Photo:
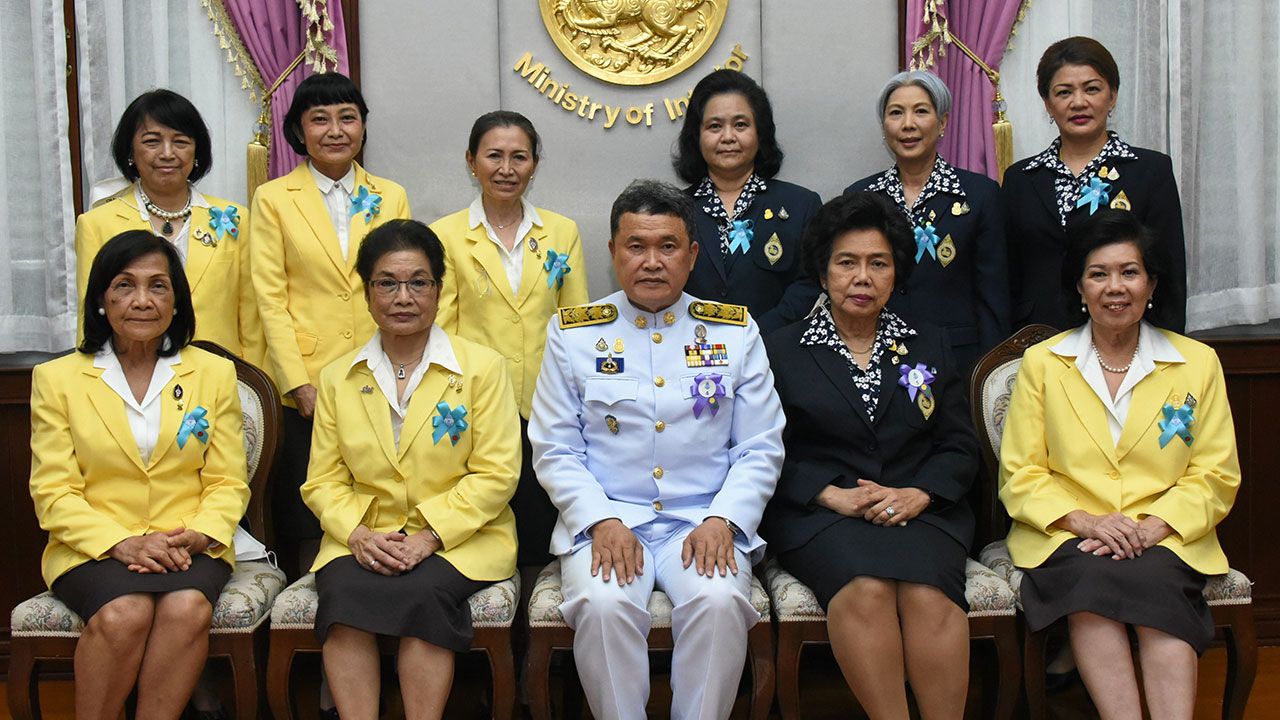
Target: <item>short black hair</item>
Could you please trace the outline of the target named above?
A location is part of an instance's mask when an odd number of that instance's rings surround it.
[[[621,216],[626,213],[649,215],[666,215],[676,217],[682,221],[691,246],[695,239],[696,208],[691,197],[671,184],[657,180],[639,179],[631,182],[615,200],[612,206],[610,216],[610,238],[616,238]]]
[[[155,253],[163,255],[166,260],[173,293],[175,314],[164,335],[167,341],[161,344],[157,354],[166,357],[171,356],[190,343],[194,336],[196,320],[188,281],[177,251],[171,243],[163,238],[145,230],[128,230],[115,235],[100,248],[91,265],[82,304],[83,312],[83,340],[78,349],[82,353],[97,354],[114,335],[106,315],[98,312],[103,306],[102,299],[113,279],[139,258]]]
[[[1082,308],[1078,286],[1090,255],[1101,247],[1121,243],[1133,243],[1137,248],[1144,268],[1150,278],[1157,281],[1166,274],[1169,263],[1164,249],[1159,246],[1155,233],[1141,222],[1133,212],[1105,207],[1088,219],[1068,226],[1068,245],[1062,266],[1061,283],[1064,306],[1068,319],[1078,326],[1089,318],[1087,310]],[[1144,319],[1156,326],[1165,327],[1166,319],[1163,305],[1158,292],[1152,296],[1152,307],[1144,311]]]
[[[758,148],[754,163],[754,172],[764,178],[773,178],[780,171],[784,154],[777,141],[775,124],[771,104],[765,91],[749,76],[739,71],[724,69],[712,72],[700,80],[693,90],[679,135],[672,161],[676,175],[689,184],[699,183],[707,176],[708,168],[700,147],[701,127],[706,106],[714,96],[729,93],[735,93],[743,96],[751,107],[758,139]]]
[[[368,108],[360,91],[347,76],[336,72],[328,72],[310,75],[299,84],[288,110],[282,122],[283,133],[291,148],[299,155],[304,156],[308,154],[301,124],[303,114],[313,107],[351,103],[357,106],[360,112],[362,122],[367,122]],[[361,144],[367,144],[367,127]]]
[[[405,219],[394,219],[383,223],[368,233],[360,245],[356,260],[356,269],[368,293],[368,285],[371,281],[375,265],[385,255],[402,250],[422,252],[427,259],[433,276],[437,283],[442,283],[445,275],[445,251],[442,243],[434,231],[420,221]]]
[[[853,192],[838,197],[824,204],[809,223],[802,240],[802,258],[805,270],[811,278],[825,280],[835,241],[840,236],[853,230],[872,230],[880,232],[886,239],[891,249],[895,273],[895,290],[904,287],[914,268],[914,238],[912,227],[899,207],[879,193],[865,192]]]
[[[1083,65],[1093,68],[1108,84],[1113,92],[1120,89],[1120,74],[1115,60],[1105,46],[1095,39],[1083,36],[1073,36],[1053,43],[1044,52],[1039,61],[1036,72],[1038,92],[1043,99],[1048,99],[1053,76],[1065,65]]]
[[[195,144],[195,164],[188,178],[191,182],[196,182],[209,172],[213,164],[210,133],[198,110],[186,97],[167,89],[155,89],[137,96],[124,110],[114,131],[111,146],[112,157],[117,167],[124,176],[131,181],[138,180],[139,174],[136,167],[130,164],[133,138],[147,119],[170,128],[191,138]]]
[[[529,119],[525,116],[517,112],[506,110],[498,110],[482,114],[473,124],[468,141],[468,152],[473,157],[477,155],[480,141],[486,133],[493,129],[503,127],[515,127],[523,131],[529,140],[535,161],[541,158],[542,145],[540,136]]]

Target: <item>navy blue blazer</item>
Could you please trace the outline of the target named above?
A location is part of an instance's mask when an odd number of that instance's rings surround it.
[[[1067,229],[1061,226],[1054,187],[1054,172],[1047,167],[1025,168],[1035,157],[1020,160],[1005,171],[1002,192],[1008,220],[1007,227],[1015,328],[1039,322],[1064,330],[1079,324],[1068,319],[1065,302],[1078,302],[1078,294],[1073,289],[1067,297],[1063,295],[1061,273],[1067,246],[1067,237],[1072,228],[1090,217],[1089,206],[1073,208],[1067,217]],[[1122,191],[1143,224],[1153,229],[1169,270],[1158,282],[1154,302],[1160,304],[1160,326],[1181,334],[1185,330],[1187,296],[1185,242],[1180,199],[1169,156],[1156,151],[1130,146],[1137,159],[1118,159],[1115,164],[1119,177],[1110,182],[1109,196],[1113,202]]]
[[[966,498],[978,470],[979,447],[971,424],[965,392],[966,379],[955,371],[946,334],[933,325],[909,323],[919,334],[908,342],[908,352],[894,365],[890,351],[882,356],[882,385],[874,423],[870,420],[844,358],[830,347],[801,345],[800,340],[809,323],[802,319],[767,336],[765,342],[786,419],[784,434],[785,458],[776,491],[766,509],[759,531],[775,553],[800,547],[843,516],[813,503],[819,492],[829,484],[852,489],[861,477],[891,487],[916,487],[932,494],[936,501],[917,518],[938,527],[968,548],[974,535],[974,517]],[[932,387],[936,405],[928,419],[899,383],[899,365],[923,363],[939,370]]]
[[[822,204],[817,193],[800,186],[773,178],[765,180],[767,189],[755,197],[740,219],[753,221],[754,238],[746,255],[734,256],[728,270],[721,249],[718,222],[701,210],[700,199],[696,215],[695,238],[700,244],[699,255],[684,290],[691,295],[711,301],[745,305],[764,334],[805,315],[812,306],[817,294],[811,291],[802,296],[787,292],[801,271],[800,249],[803,232]],[[781,255],[766,254],[766,246],[773,234],[778,236],[782,250]],[[691,196],[697,188],[695,184],[684,191]]]
[[[891,296],[888,307],[910,323],[926,323],[939,326],[945,330],[958,368],[966,373],[979,358],[1009,335],[1011,307],[1008,285],[1008,266],[1004,211],[997,184],[988,177],[951,166],[959,180],[964,196],[941,192],[924,202],[925,214],[936,213],[933,224],[939,239],[951,238],[954,249],[953,259],[945,265],[927,253],[917,262],[907,283]],[[882,175],[878,174],[859,180],[846,189],[845,193],[864,191]]]

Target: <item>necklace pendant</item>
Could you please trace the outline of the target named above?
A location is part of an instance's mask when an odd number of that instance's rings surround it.
[[[166,220],[162,227],[162,231],[166,236],[173,233],[173,226],[171,221]]]
[[[400,363],[398,369],[397,374],[397,378],[402,380],[406,378],[405,367],[403,363]]]

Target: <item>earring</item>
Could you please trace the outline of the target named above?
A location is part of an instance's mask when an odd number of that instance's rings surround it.
[[[1082,314],[1087,314],[1087,305],[1082,302],[1081,306],[1081,310]]]
[[[97,314],[101,316],[105,316],[105,309],[102,307],[98,307],[97,310]]]
[[[1047,117],[1049,124],[1054,124],[1054,119],[1052,115],[1048,115]]]
[[[476,177],[476,173],[474,170],[470,172],[470,173],[472,177]]]
[[[1113,117],[1115,111],[1114,107],[1109,110],[1108,115],[1109,118]]]
[[[127,161],[128,166],[132,167],[135,163],[133,158],[129,158]]]
[[[196,168],[198,168],[199,162],[198,164],[198,159],[194,159],[193,162],[193,169]]]
[[[1147,309],[1153,309],[1153,300],[1149,299],[1147,303]]]

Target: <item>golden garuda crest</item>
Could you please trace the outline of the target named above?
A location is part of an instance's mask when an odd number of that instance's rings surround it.
[[[562,54],[584,72],[610,83],[628,85],[643,85],[655,83],[677,75],[698,61],[711,46],[723,24],[729,0],[539,0],[542,17],[549,33]]]

